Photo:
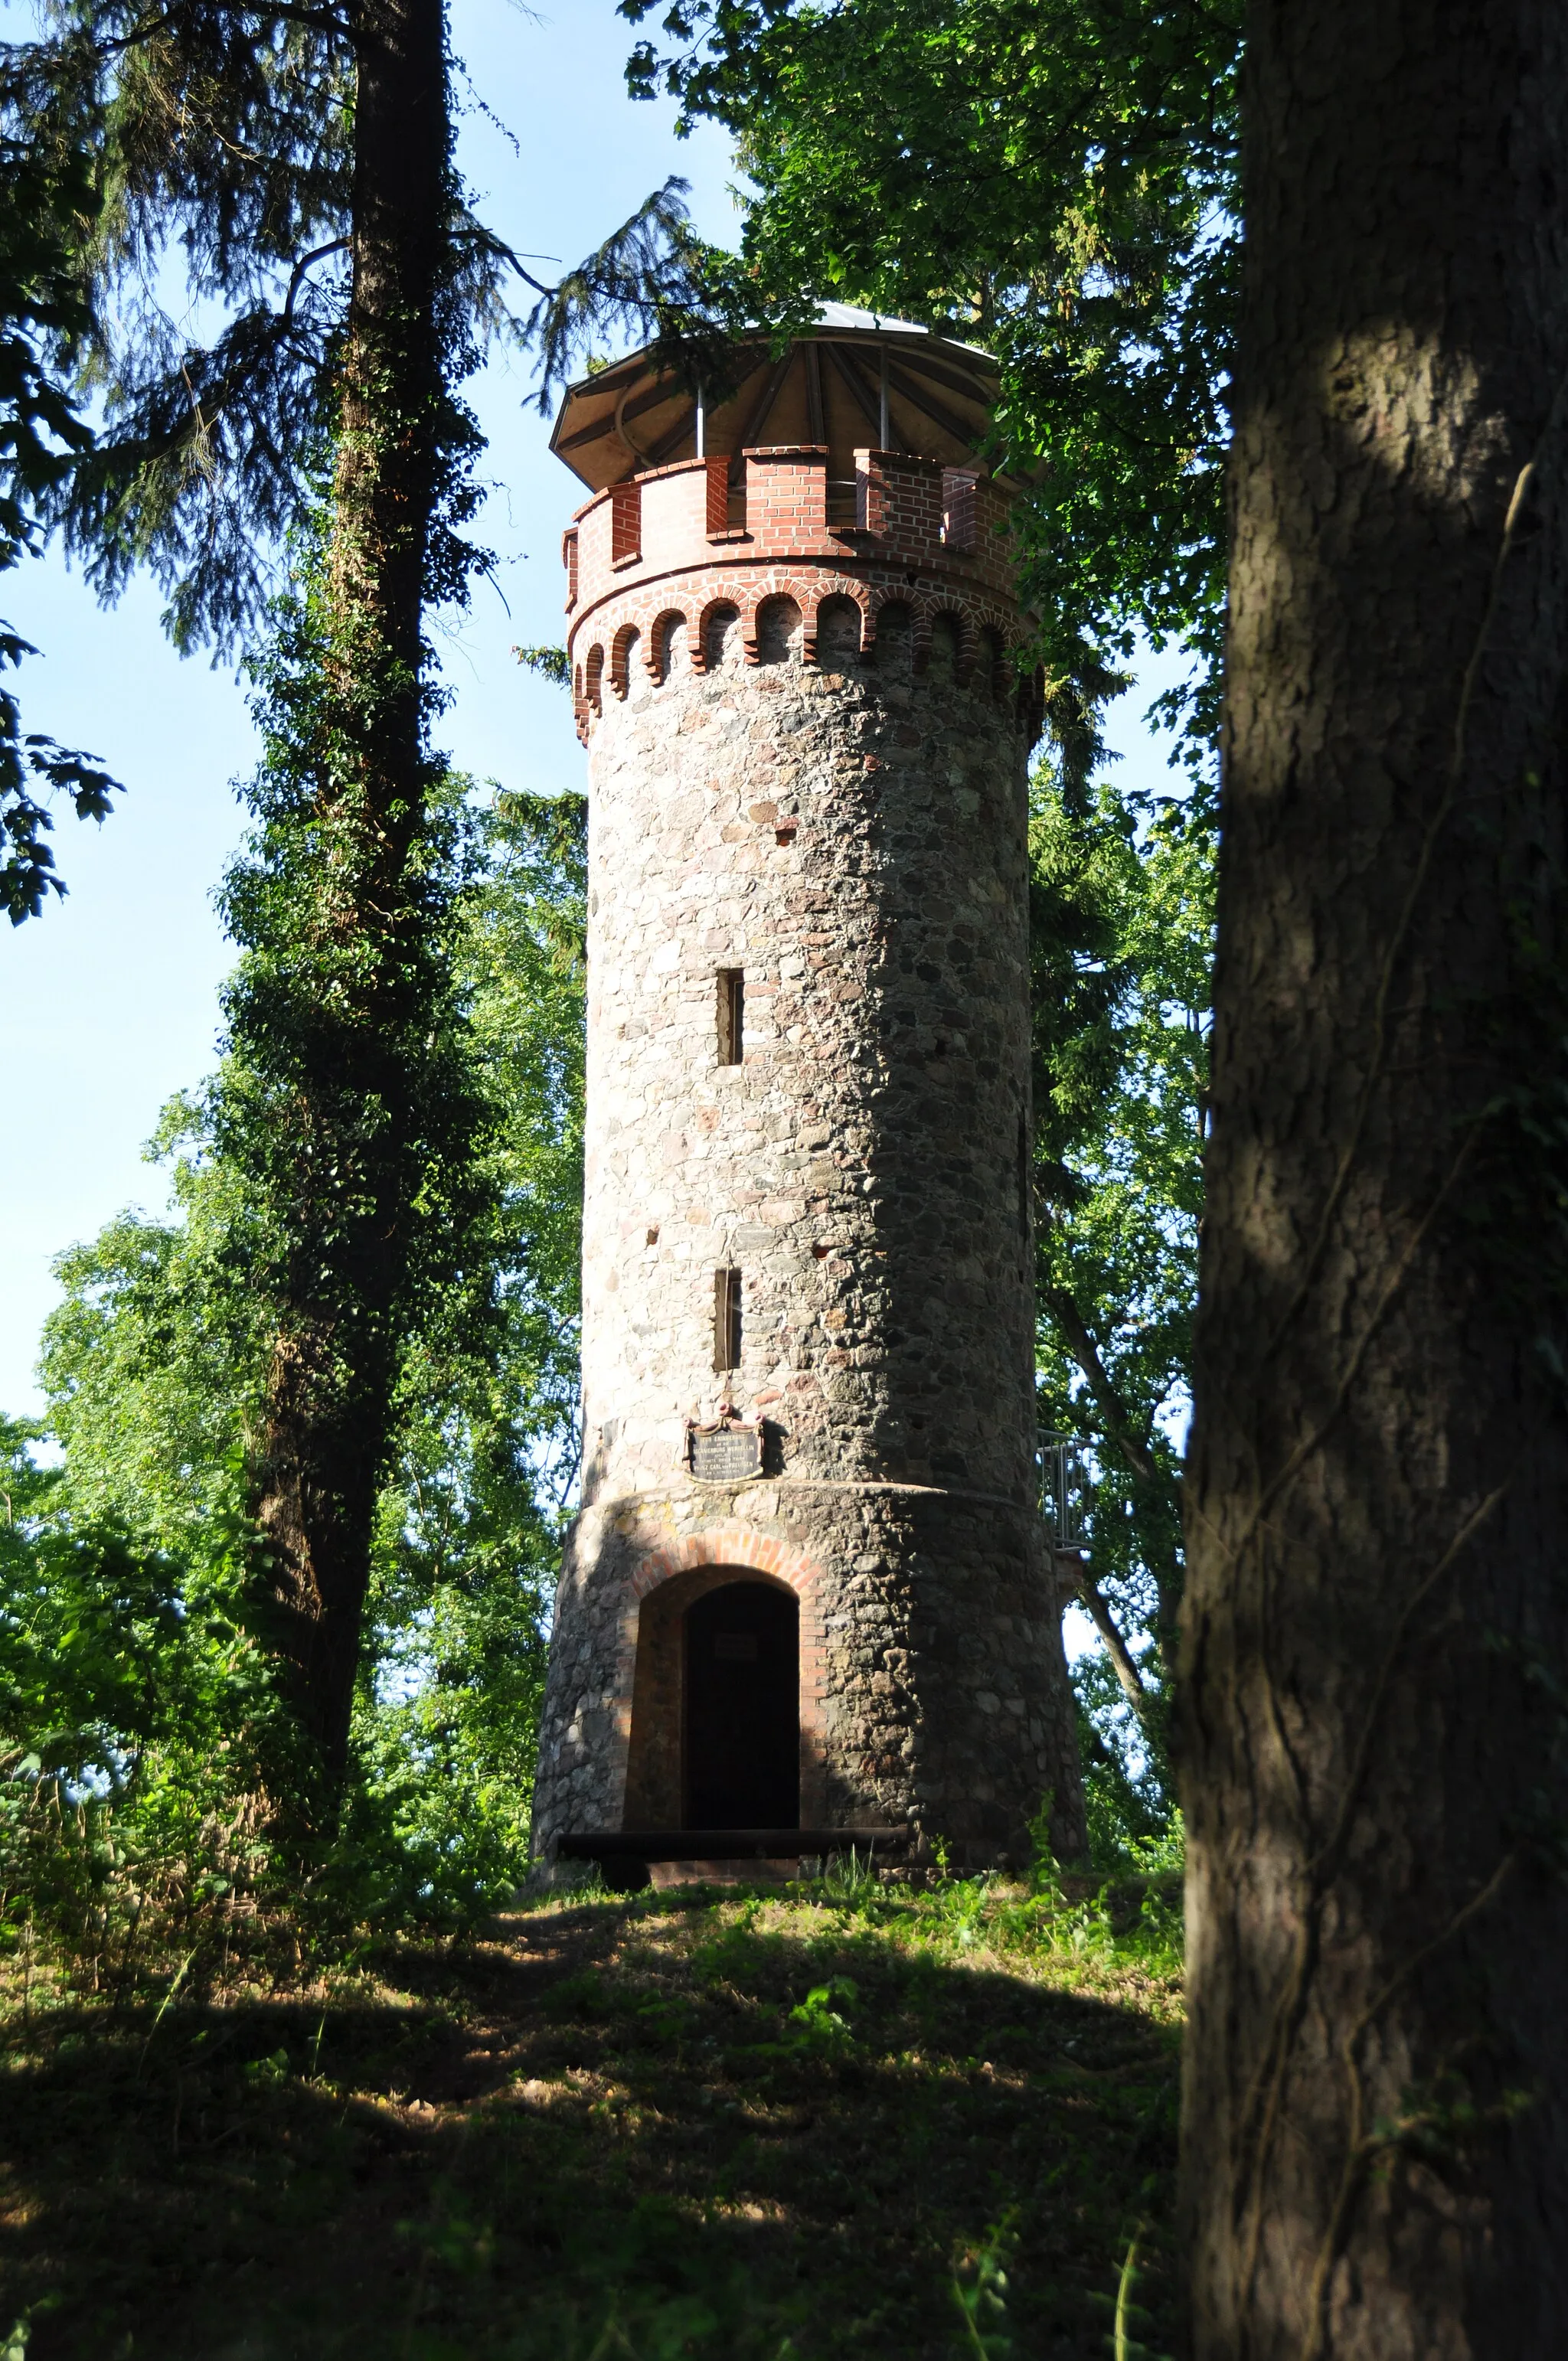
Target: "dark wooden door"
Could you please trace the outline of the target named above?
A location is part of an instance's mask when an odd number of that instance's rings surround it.
[[[794,1828],[799,1825],[798,1608],[793,1595],[766,1584],[735,1583],[708,1593],[692,1606],[685,1617],[685,1827]]]

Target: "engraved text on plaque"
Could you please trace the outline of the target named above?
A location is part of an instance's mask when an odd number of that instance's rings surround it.
[[[691,1464],[693,1474],[700,1480],[714,1482],[742,1480],[761,1472],[761,1430],[755,1426],[731,1426],[707,1433],[694,1431],[691,1437]]]

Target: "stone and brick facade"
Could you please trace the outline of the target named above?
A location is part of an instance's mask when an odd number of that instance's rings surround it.
[[[1031,1235],[1025,761],[1038,716],[1011,662],[1024,628],[1011,591],[1005,495],[985,478],[907,453],[857,452],[854,523],[829,527],[826,450],[795,445],[652,469],[590,500],[566,536],[572,677],[589,761],[589,994],[584,1285],[585,1484],[558,1595],[535,1804],[535,1846],[546,1854],[563,1831],[682,1826],[682,1617],[696,1599],[729,1580],[785,1585],[800,1601],[801,1825],[894,1825],[975,1862],[1022,1854],[1027,1819],[1053,1795],[1058,1848],[1081,1844],[1081,1801],[1056,1591],[1036,1489]],[[691,1433],[731,1416],[761,1430],[759,1473],[705,1482],[692,1470]],[[737,1352],[714,1308],[724,1274],[740,1274]]]

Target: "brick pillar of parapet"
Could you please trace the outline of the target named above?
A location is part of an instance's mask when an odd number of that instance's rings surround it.
[[[916,456],[858,453],[859,526],[828,530],[825,450],[790,446],[746,454],[744,527],[728,518],[724,462],[686,461],[601,493],[566,535],[572,675],[589,761],[588,1040],[583,1319],[585,1479],[557,1598],[535,1803],[535,1849],[546,1853],[560,1832],[681,1826],[681,1617],[698,1595],[734,1578],[787,1586],[801,1605],[801,1825],[906,1827],[970,1863],[1024,1856],[1028,1818],[1053,1795],[1058,1850],[1078,1851],[1083,1826],[1074,1724],[1036,1479],[1025,767],[1038,716],[1010,660],[1019,637],[1003,493]],[[762,1472],[742,1482],[699,1481],[689,1466],[690,1433],[729,1410],[763,1428]],[[740,1271],[741,1355],[733,1377],[715,1374],[715,1280]],[[743,1060],[719,1063],[720,972],[743,974]]]

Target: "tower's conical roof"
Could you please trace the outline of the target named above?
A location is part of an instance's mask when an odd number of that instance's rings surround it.
[[[843,305],[826,304],[814,329],[802,332],[777,358],[767,337],[737,343],[733,392],[704,412],[704,451],[712,457],[762,445],[827,445],[829,477],[851,475],[854,449],[883,445],[953,465],[972,464],[987,432],[997,389],[997,367],[987,353],[907,323],[882,319]],[[569,387],[555,423],[550,447],[592,490],[696,455],[696,404],[690,390],[646,348]]]

